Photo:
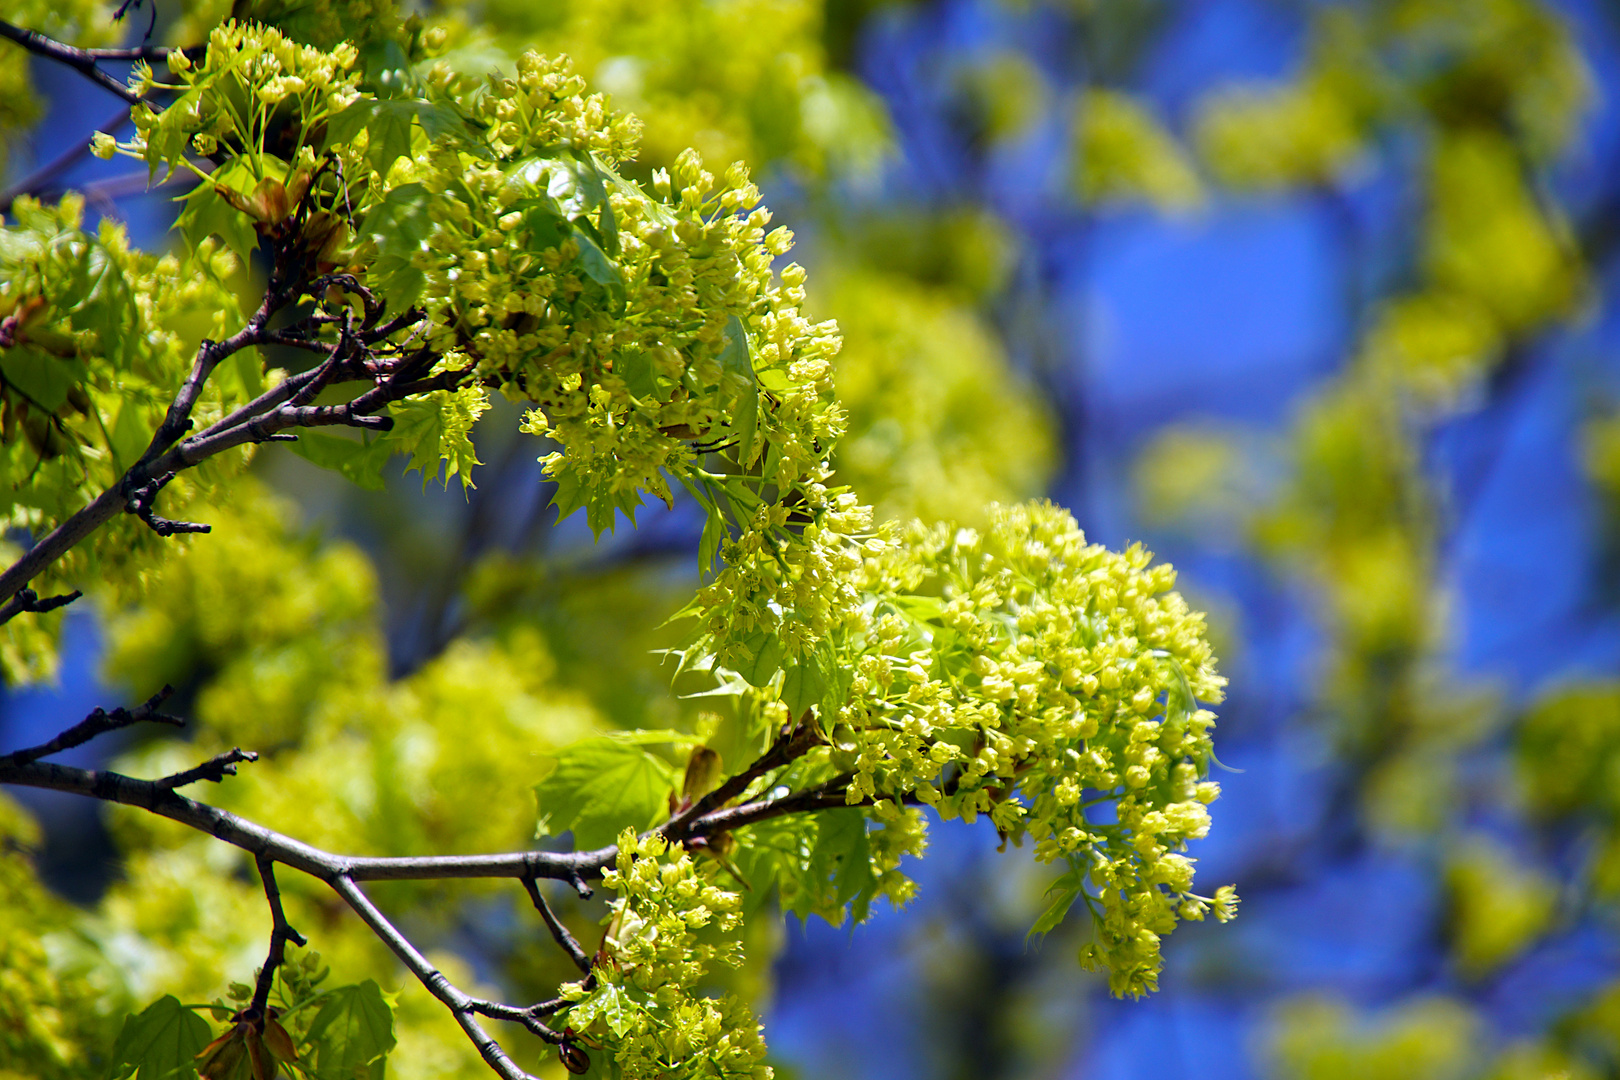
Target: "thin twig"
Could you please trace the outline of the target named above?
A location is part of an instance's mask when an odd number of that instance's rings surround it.
[[[341,855],[327,852],[223,810],[187,798],[153,780],[143,780],[109,771],[83,769],[34,760],[44,754],[25,750],[20,761],[15,754],[0,758],[0,783],[62,791],[144,809],[184,824],[255,855],[271,855],[276,861],[327,882],[341,875],[357,880],[421,880],[459,878],[548,878],[581,885],[585,879],[596,879],[616,857],[616,848],[570,853],[527,851],[481,855],[384,858]]]
[[[169,519],[158,516],[155,512],[155,500],[162,488],[174,478],[175,473],[168,473],[145,483],[132,493],[127,504],[127,512],[134,514],[160,536],[165,537],[183,533],[202,534],[211,532],[211,526],[206,524]]]
[[[44,613],[67,605],[80,598],[83,594],[80,590],[41,599],[33,589],[24,588],[4,604],[0,606],[0,626],[23,612]]]
[[[37,32],[16,26],[0,19],[0,37],[8,38],[34,54],[56,61],[76,70],[131,105],[142,102],[145,98],[97,67],[97,52],[66,45]]]
[[[536,880],[532,878],[523,878],[523,883],[535,907],[560,947],[566,952],[581,971],[588,974],[592,968],[591,960],[567,928],[554,913],[539,890]]]
[[[328,882],[370,928],[395,954],[426,988],[448,1008],[488,1065],[505,1080],[535,1080],[516,1064],[475,1019],[475,1000],[454,986],[403,934],[399,932],[349,877],[341,875]]]
[[[554,1043],[571,1071],[588,1069],[589,1056],[565,1029],[560,1035],[540,1021],[570,1004],[560,998],[523,1008],[472,998],[451,984],[360,890],[357,881],[473,877],[515,877],[521,880],[559,943],[582,970],[591,971],[587,957],[539,894],[536,878],[563,879],[588,896],[587,878],[597,878],[617,859],[617,846],[582,853],[518,852],[487,855],[402,858],[347,857],[325,852],[222,810],[182,797],[174,789],[186,773],[156,781],[139,780],[111,772],[79,769],[33,760],[111,729],[114,714],[97,713],[43,747],[0,758],[0,782],[74,793],[145,809],[195,828],[256,855],[274,920],[270,956],[260,974],[252,1006],[238,1015],[241,1022],[264,1023],[269,981],[283,957],[286,940],[303,941],[286,922],[271,868],[276,861],[326,881],[452,1014],[487,1063],[504,1080],[532,1080],[476,1021],[476,1015],[522,1023],[531,1032]],[[707,836],[768,818],[844,806],[850,776],[843,775],[807,791],[732,807],[719,807],[687,821],[682,831],[685,838]],[[768,751],[765,758],[787,754],[801,736],[796,733]],[[162,693],[139,709],[128,711],[129,723],[143,710],[152,718]],[[742,775],[766,772],[757,762]]]
[[[284,963],[286,943],[290,941],[301,947],[308,945],[305,937],[290,925],[283,910],[279,888],[274,875],[274,860],[261,854],[256,862],[272,917],[272,931],[267,958],[257,980],[253,997],[247,1012],[254,1018],[264,1018],[267,1014],[268,999],[276,970]]]
[[[155,781],[161,787],[171,791],[205,779],[218,784],[227,776],[233,776],[237,774],[236,764],[242,762],[256,762],[259,757],[257,752],[234,748],[192,768]]]
[[[0,766],[28,766],[40,759],[83,744],[100,735],[142,722],[156,722],[178,727],[184,726],[184,720],[157,711],[159,706],[173,694],[173,687],[166,685],[144,703],[131,710],[119,706],[109,713],[98,706],[84,719],[43,744],[0,756]]]
[[[542,1011],[550,1006],[550,1002],[528,1007],[518,1007],[480,999],[469,999],[469,1007],[476,1013],[495,1019],[523,1024],[531,1033],[554,1045],[562,1043],[564,1037],[543,1023],[539,1017],[549,1014]]]
[[[691,823],[743,794],[752,783],[772,770],[787,765],[805,753],[816,744],[818,736],[814,726],[803,720],[779,737],[765,753],[745,770],[731,777],[716,789],[673,817],[658,830],[674,842],[684,838]]]
[[[850,777],[844,774],[817,787],[779,797],[763,799],[738,806],[714,810],[692,822],[684,831],[683,836],[708,836],[729,831],[756,822],[795,813],[806,813],[852,805],[870,805],[871,800],[862,800],[852,804],[847,802],[846,797]]]
[[[266,325],[285,300],[278,273],[273,272],[261,305],[237,333],[221,342],[205,340],[201,343],[191,369],[148,446],[135,467],[150,466],[188,432],[192,426],[191,413],[208,379],[219,363],[243,348],[261,343]],[[155,476],[174,470],[153,468],[150,475]]]
[[[220,361],[239,350],[260,343],[266,322],[284,303],[274,274],[262,305],[241,329],[223,342],[203,341],[192,369],[143,455],[118,482],[101,493],[91,503],[69,517],[38,542],[0,576],[0,599],[9,599],[52,563],[122,512],[128,511],[130,497],[152,480],[197,462],[177,462],[171,446],[191,425],[190,414],[205,381]]]

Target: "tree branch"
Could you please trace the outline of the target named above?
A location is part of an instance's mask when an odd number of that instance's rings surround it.
[[[234,749],[217,755],[206,762],[192,768],[155,781],[159,786],[172,791],[202,780],[220,783],[227,776],[236,776],[236,764],[242,762],[256,762],[259,757],[258,752]]]
[[[415,308],[378,327],[384,307],[368,290],[340,274],[316,280],[354,291],[366,308],[359,333],[351,333],[352,312],[346,314],[340,340],[313,371],[290,377],[195,436],[185,437],[193,424],[190,414],[218,363],[244,348],[285,339],[288,332],[266,329],[272,317],[307,291],[304,273],[288,269],[302,265],[294,240],[276,240],[272,272],[262,303],[239,331],[223,341],[202,341],[191,369],[143,454],[119,481],[51,531],[0,576],[0,604],[12,597],[54,562],[121,512],[133,512],[161,535],[208,531],[206,526],[156,517],[151,508],[158,490],[176,474],[222,452],[247,443],[287,440],[286,429],[298,427],[348,426],[384,432],[392,427],[391,417],[374,415],[390,404],[413,394],[457,386],[471,376],[469,371],[453,371],[423,378],[437,356],[425,348],[388,360],[377,360],[369,350],[421,315]],[[376,382],[347,403],[324,406],[311,404],[321,390],[334,383],[363,378]]]
[[[72,68],[132,105],[142,102],[145,98],[97,67],[98,59],[144,59],[146,55],[109,55],[105,54],[143,54],[150,51],[155,59],[166,58],[169,50],[89,50],[75,47],[54,40],[34,31],[0,20],[0,37],[8,38],[28,51]],[[162,58],[155,55],[158,51],[162,51]]]
[[[0,756],[0,777],[6,765],[25,766],[43,758],[83,744],[102,734],[143,722],[156,722],[178,727],[184,726],[184,720],[157,711],[159,706],[173,694],[173,687],[166,685],[144,703],[132,710],[121,707],[115,708],[110,714],[98,706],[81,721],[44,744]]]
[[[559,945],[588,977],[592,961],[544,900],[536,879],[566,880],[588,896],[587,879],[596,879],[617,859],[617,846],[572,853],[529,851],[485,855],[389,858],[343,856],[326,852],[215,807],[182,797],[174,789],[199,779],[219,780],[233,773],[235,763],[257,757],[235,748],[193,769],[155,781],[40,762],[38,758],[81,743],[103,732],[144,719],[165,719],[154,711],[170,691],[167,687],[141,707],[108,714],[97,708],[86,720],[42,746],[0,757],[0,783],[40,787],[138,807],[190,826],[255,855],[273,922],[269,955],[259,975],[251,1005],[238,1016],[243,1022],[263,1022],[275,969],[283,962],[286,941],[305,942],[286,920],[272,868],[277,861],[328,883],[438,1000],[447,1006],[488,1065],[505,1080],[532,1080],[476,1021],[476,1015],[524,1024],[526,1029],[557,1046],[567,1068],[578,1073],[589,1067],[589,1056],[565,1031],[559,1034],[540,1020],[568,1006],[561,997],[524,1008],[472,998],[451,984],[369,900],[356,882],[378,880],[514,877],[520,880]],[[731,807],[720,806],[682,819],[681,837],[704,837],[777,816],[845,806],[848,774],[805,791]],[[727,801],[724,791],[744,791],[752,780],[803,753],[814,741],[813,729],[802,728],[780,738],[765,755],[713,793],[715,802]]]
[[[589,974],[593,968],[590,959],[567,928],[557,917],[543,897],[534,878],[528,876],[522,880],[533,904],[557,942],[582,972]]]
[[[142,456],[119,481],[50,532],[0,576],[0,598],[9,599],[46,568],[117,515],[131,508],[131,500],[153,479],[179,470],[165,465],[172,453],[171,444],[183,435],[191,423],[190,414],[206,380],[219,362],[242,348],[259,343],[265,323],[282,304],[274,274],[264,302],[239,332],[222,342],[203,341],[191,371]]]
[[[688,835],[692,823],[743,794],[753,782],[774,769],[787,765],[801,756],[816,744],[818,736],[813,725],[802,720],[778,738],[764,754],[745,770],[731,777],[716,789],[670,819],[658,830],[674,842]]]
[[[158,494],[174,477],[175,473],[168,473],[146,483],[132,493],[125,511],[134,514],[160,536],[165,538],[182,533],[211,533],[211,525],[163,518],[155,513],[155,502]]]
[[[264,1018],[267,1014],[268,999],[276,969],[284,962],[286,942],[291,941],[302,948],[308,940],[288,923],[282,906],[279,888],[274,875],[274,860],[261,854],[256,862],[272,917],[272,931],[268,955],[257,981],[248,1012],[253,1018]]]
[[[42,613],[57,609],[75,601],[83,595],[79,589],[68,593],[41,599],[35,591],[25,587],[0,607],[0,626],[4,624],[23,612]]]
[[[244,347],[262,343],[265,324],[286,303],[278,267],[273,272],[264,298],[259,307],[238,332],[221,342],[205,340],[201,343],[191,369],[146,449],[131,471],[147,468],[147,479],[173,470],[149,468],[193,427],[190,415],[208,379],[219,363]],[[126,477],[127,491],[134,487]]]
[[[217,453],[250,440],[251,435],[220,443],[205,453],[186,455],[176,443],[192,425],[190,415],[208,379],[219,363],[240,350],[266,341],[265,326],[289,299],[279,266],[273,271],[263,302],[239,331],[223,341],[202,341],[190,372],[139,460],[113,485],[49,533],[0,576],[0,599],[9,599],[54,562],[121,512],[136,512],[163,536],[182,531],[204,531],[204,527],[157,518],[149,510],[154,491],[147,490],[155,481],[160,488],[173,474]],[[267,430],[256,441],[268,441],[275,432]]]
[[[523,1008],[480,999],[469,999],[470,1008],[476,1013],[495,1019],[523,1024],[529,1031],[547,1042],[555,1045],[563,1042],[563,1036],[544,1024],[539,1017],[550,1014],[544,1011],[552,1006],[551,1002]]]
[[[458,989],[402,934],[391,924],[347,875],[337,875],[328,882],[371,929],[395,954],[429,991],[448,1008],[488,1065],[505,1080],[535,1080],[515,1063],[475,1019],[475,1000]]]
[[[327,882],[344,875],[355,880],[418,880],[460,878],[546,878],[574,883],[597,879],[617,854],[614,848],[572,853],[526,851],[486,855],[385,858],[346,856],[324,851],[218,808],[183,797],[160,781],[137,779],[106,770],[88,770],[8,756],[0,758],[0,783],[56,790],[144,809],[187,825],[257,856],[262,855]]]
[[[126,500],[116,485],[104,491],[89,504],[52,530],[0,576],[0,596],[8,600],[14,596],[36,576],[124,509]]]
[[[706,836],[729,831],[750,824],[788,814],[812,812],[852,805],[871,805],[868,799],[850,805],[845,799],[850,777],[846,774],[811,789],[774,798],[761,799],[740,806],[715,810],[694,820],[684,831],[684,836]]]

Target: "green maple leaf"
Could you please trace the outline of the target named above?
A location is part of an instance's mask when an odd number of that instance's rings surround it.
[[[572,830],[577,848],[586,849],[611,845],[626,826],[641,831],[658,823],[668,812],[668,798],[677,778],[671,765],[642,748],[642,740],[602,737],[583,740],[561,750],[546,763],[547,772],[534,788],[540,813],[538,828],[540,834],[555,835]],[[643,739],[657,733],[664,742],[685,738],[676,732],[642,733]]]
[[[191,1010],[186,1008],[173,995],[165,995],[140,1013],[127,1016],[112,1051],[110,1064],[104,1075],[109,1080],[171,1080],[185,1080],[197,1076],[193,1060],[211,1039],[209,1024]]]

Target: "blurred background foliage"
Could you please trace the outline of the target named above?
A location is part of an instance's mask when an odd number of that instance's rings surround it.
[[[1121,1005],[1074,968],[1068,926],[1037,947],[1023,938],[1048,882],[1024,861],[1000,859],[987,828],[937,829],[915,904],[852,930],[755,920],[750,967],[726,978],[760,1004],[785,1077],[1222,1077],[1511,1079],[1620,1077],[1620,327],[1611,307],[1620,194],[1620,9],[1601,0],[940,0],[566,0],[556,3],[235,0],[234,11],[379,43],[411,17],[441,29],[448,63],[498,67],[527,46],[561,52],[647,125],[638,176],[696,145],[712,163],[745,158],[799,241],[816,314],[838,318],[846,340],[837,378],[851,421],[836,467],[885,516],[974,521],[986,501],[1050,493],[1103,543],[1144,539],[1175,562],[1194,604],[1208,609],[1233,692],[1221,715],[1224,794],[1199,872],[1244,892],[1240,921],[1178,934],[1158,996]],[[661,621],[693,592],[699,514],[683,502],[593,544],[579,521],[553,526],[536,460],[546,448],[496,412],[479,444],[478,488],[465,495],[402,477],[365,492],[288,454],[263,453],[250,481],[191,514],[216,526],[149,574],[146,597],[7,627],[0,746],[36,742],[90,709],[176,685],[188,740],[126,741],[111,763],[150,776],[236,744],[265,756],[207,797],[321,846],[361,853],[459,852],[524,846],[534,830],[528,791],[548,749],[605,728],[725,726],[720,698],[682,698],[660,669]],[[0,1076],[89,1076],[126,1007],[164,992],[206,1001],[251,974],[263,951],[263,905],[237,854],[165,822],[44,797],[0,796]],[[52,160],[80,145],[115,100],[0,44],[4,182],[51,195],[71,185],[148,248],[162,245],[173,206],[98,162]],[[458,983],[540,995],[568,973],[509,888],[405,882],[376,891]],[[400,1077],[484,1075],[451,1022],[329,898],[286,874],[289,914],[337,971],[400,989]],[[149,9],[115,27],[107,4],[20,2],[5,17],[81,44],[141,36]],[[234,7],[212,0],[158,7],[155,37],[186,44]],[[560,899],[584,938],[602,909]],[[36,682],[60,632],[59,683]]]

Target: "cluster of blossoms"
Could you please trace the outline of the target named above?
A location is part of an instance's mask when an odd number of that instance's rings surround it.
[[[562,986],[562,995],[572,1002],[563,1018],[581,1042],[607,1051],[626,1080],[649,1078],[754,1078],[768,1080],[773,1071],[763,1063],[766,1052],[757,1021],[745,1004],[730,996],[710,999],[695,989],[714,961],[734,966],[741,961],[741,943],[721,937],[740,927],[741,897],[713,885],[688,853],[672,854],[666,841],[655,834],[639,839],[631,829],[619,837],[616,867],[604,873],[603,884],[618,895],[608,912],[608,930],[591,979]]]
[[[205,171],[186,155],[211,154],[216,164],[186,224],[202,234],[227,215],[202,210],[215,193],[271,235],[306,192],[316,206],[304,230],[323,229],[315,264],[355,275],[396,311],[414,307],[423,317],[397,335],[400,346],[424,344],[446,389],[391,408],[442,413],[434,447],[456,467],[474,460],[462,430],[483,411],[485,387],[530,404],[523,428],[559,446],[543,459],[563,514],[582,508],[597,531],[635,510],[644,493],[669,501],[671,476],[692,490],[709,513],[704,562],[720,554],[724,565],[696,604],[704,647],[734,666],[769,673],[807,652],[858,613],[859,594],[848,584],[870,538],[870,513],[831,481],[827,457],[846,425],[832,388],[837,327],[803,316],[805,271],[795,264],[772,270],[793,244],[789,230],[775,228],[742,164],[716,178],[691,151],[654,175],[649,190],[615,172],[636,153],[640,125],[588,92],[567,59],[524,54],[513,77],[472,78],[435,63],[419,80],[416,100],[381,99],[358,89],[352,47],[324,52],[295,44],[272,28],[230,23],[215,32],[203,62],[174,61],[186,91],[162,114],[143,114],[138,137],[120,150],[159,166]]]
[[[173,51],[166,62],[182,95],[161,113],[144,104],[131,113],[137,134],[129,144],[118,145],[105,135],[97,135],[93,149],[107,158],[117,149],[145,159],[154,172],[162,165],[171,169],[188,166],[187,148],[205,157],[243,155],[256,179],[286,180],[286,163],[311,157],[323,124],[360,99],[357,49],[346,42],[327,50],[294,41],[273,28],[231,21],[214,28],[202,63],[194,64],[183,51]],[[149,68],[139,65],[134,78],[139,86],[155,85]]]
[[[636,124],[605,112],[600,96],[585,97],[567,62],[525,55],[516,80],[492,79],[485,93],[469,99],[453,77],[444,89],[466,102],[469,119],[496,132],[486,157],[454,138],[439,139],[421,160],[399,160],[389,174],[390,185],[420,183],[430,194],[431,225],[410,258],[426,279],[420,299],[429,319],[428,342],[443,358],[535,405],[524,428],[554,439],[563,449],[546,460],[548,472],[605,526],[615,508],[632,511],[641,492],[670,497],[663,471],[689,472],[706,447],[726,447],[740,469],[770,457],[779,483],[796,484],[822,459],[817,447],[835,436],[829,362],[838,342],[830,325],[812,324],[798,313],[804,273],[794,266],[773,280],[772,259],[787,252],[793,239],[785,228],[767,232],[770,216],[743,166],[733,165],[719,184],[692,152],[654,179],[652,194],[614,174],[613,167],[635,151]]]
[[[859,564],[851,538],[871,528],[869,515],[849,494],[827,488],[826,456],[845,423],[833,400],[832,361],[840,343],[834,326],[803,316],[805,271],[793,263],[774,276],[771,263],[791,250],[791,232],[774,228],[744,167],[734,163],[718,180],[690,150],[653,176],[651,193],[612,172],[635,148],[635,123],[606,112],[599,95],[587,97],[565,58],[550,61],[529,53],[520,61],[517,80],[498,80],[470,107],[474,119],[496,126],[495,156],[486,160],[445,141],[420,163],[400,163],[390,178],[420,182],[435,193],[433,230],[411,259],[425,273],[431,344],[446,358],[464,356],[474,376],[499,382],[511,395],[535,403],[523,429],[555,440],[561,449],[543,459],[565,513],[582,505],[595,529],[610,524],[616,509],[632,516],[642,491],[669,500],[668,475],[697,493],[715,520],[710,533],[725,566],[699,601],[706,627],[729,658],[799,655],[858,605],[853,591],[836,587]],[[777,642],[775,654],[759,645],[764,634]]]
[[[948,525],[911,525],[900,543],[864,561],[865,629],[841,642],[840,654],[853,674],[844,704],[823,722],[829,727],[831,767],[850,776],[848,802],[874,802],[878,820],[898,819],[902,799],[930,805],[945,819],[987,814],[1005,836],[1032,838],[1037,860],[1069,862],[1077,895],[1093,910],[1098,932],[1082,959],[1108,969],[1115,992],[1138,994],[1153,988],[1160,964],[1159,939],[1180,917],[1229,916],[1236,897],[1227,889],[1208,899],[1192,894],[1192,861],[1181,853],[1187,841],[1205,836],[1218,784],[1201,779],[1211,759],[1213,715],[1197,703],[1219,701],[1225,680],[1216,674],[1202,619],[1173,591],[1174,573],[1137,546],[1120,554],[1087,543],[1070,515],[1048,503],[995,508],[987,534]],[[1089,809],[1112,803],[1112,822]],[[1097,895],[1081,889],[1086,876]]]

